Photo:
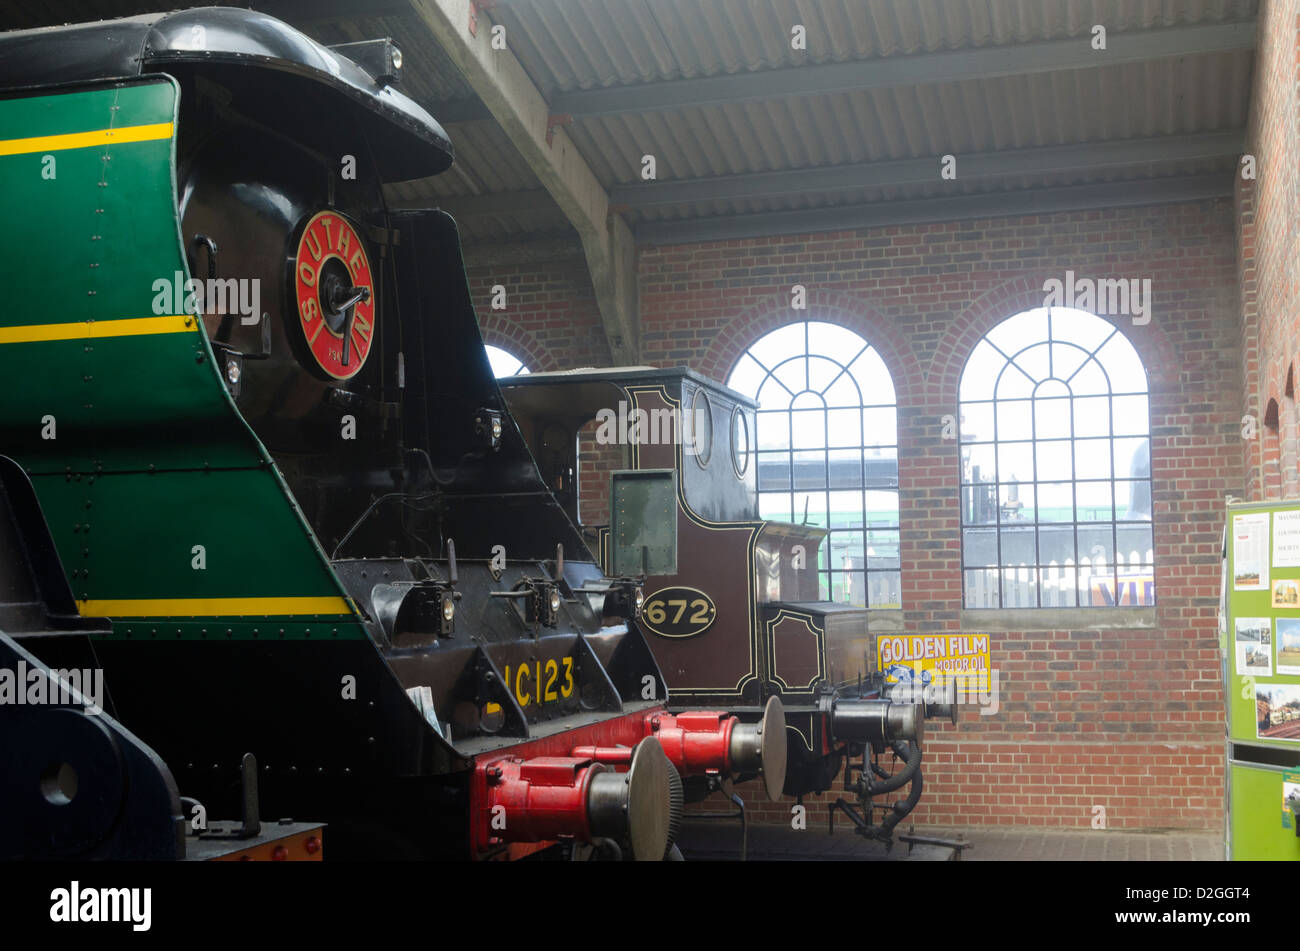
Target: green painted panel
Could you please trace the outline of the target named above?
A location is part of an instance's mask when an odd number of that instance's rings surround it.
[[[34,479],[67,571],[73,572],[73,591],[78,599],[293,597],[342,595],[331,573],[322,571],[313,539],[267,473],[258,469],[109,474],[68,479],[58,474]],[[199,571],[191,567],[194,546],[203,545],[206,567]],[[90,570],[89,578],[77,576],[76,569]]]
[[[0,139],[28,138],[108,128],[148,124],[172,120],[158,117],[170,114],[175,101],[174,85],[163,77],[144,81],[38,94],[19,93],[5,100],[0,111]]]
[[[76,597],[124,616],[176,611],[175,620],[152,618],[147,635],[135,629],[141,622],[116,621],[116,636],[151,636],[164,629],[184,638],[204,639],[210,623],[188,620],[207,613],[304,614],[281,622],[287,637],[365,638],[365,631],[341,602],[342,588],[266,453],[231,401],[214,365],[207,338],[198,322],[176,333],[113,334],[113,321],[148,319],[177,309],[155,306],[158,279],[184,282],[189,276],[180,241],[175,194],[174,126],[168,138],[55,150],[56,175],[46,180],[38,154],[0,156],[0,201],[24,213],[0,235],[0,281],[31,290],[25,305],[0,310],[0,373],[13,397],[0,402],[0,446],[34,474],[34,482]],[[166,76],[147,81],[0,100],[0,139],[71,134],[105,128],[176,123],[179,88]],[[232,637],[260,637],[259,628],[224,619]],[[331,618],[329,635],[311,612],[321,607],[346,612]],[[41,327],[71,324],[81,339],[48,339],[66,331]],[[42,438],[42,418],[55,417],[57,439]],[[247,599],[319,598],[308,606]],[[214,605],[186,599],[241,599],[240,603]],[[195,569],[195,546],[203,546],[204,568]]]
[[[0,345],[0,373],[14,391],[29,394],[25,399],[0,403],[0,428],[10,434],[6,446],[34,472],[145,470],[149,468],[256,467],[263,462],[258,446],[221,392],[208,397],[213,371],[203,337],[181,333],[75,341]],[[56,440],[45,439],[42,421],[47,415],[54,417]]]
[[[1231,826],[1232,860],[1300,860],[1300,839],[1293,829],[1282,829],[1282,772],[1234,765],[1230,768]]]

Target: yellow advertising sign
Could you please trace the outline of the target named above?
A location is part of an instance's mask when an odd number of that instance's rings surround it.
[[[990,639],[987,634],[958,634],[882,634],[877,636],[878,670],[885,672],[887,683],[911,682],[946,684],[954,681],[964,690],[988,691],[991,665]]]

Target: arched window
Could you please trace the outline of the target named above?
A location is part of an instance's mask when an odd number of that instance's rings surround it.
[[[517,375],[526,374],[530,372],[523,362],[508,351],[493,345],[485,345],[485,349],[495,377],[500,378]]]
[[[1133,345],[1111,323],[1089,313],[1061,307],[1019,313],[997,325],[974,348],[963,370],[959,386],[963,579],[966,608],[1149,605],[1155,602],[1148,388],[1146,371]]]
[[[818,556],[822,597],[874,608],[900,608],[898,485],[896,399],[891,374],[875,350],[859,335],[835,324],[807,321],[788,325],[761,337],[738,361],[728,378],[728,386],[759,401],[756,440],[760,514],[767,520],[813,524],[830,530]]]

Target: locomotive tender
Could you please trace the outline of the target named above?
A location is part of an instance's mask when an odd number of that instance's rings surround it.
[[[278,20],[246,9],[210,8],[0,35],[0,201],[8,209],[0,271],[23,301],[0,312],[0,366],[10,397],[0,402],[0,446],[23,470],[1,468],[7,487],[29,479],[80,614],[108,618],[111,625],[14,639],[50,668],[102,668],[111,715],[165,760],[182,792],[214,814],[238,814],[246,754],[254,754],[262,813],[328,822],[329,856],[493,858],[583,851],[658,860],[670,850],[681,802],[679,775],[782,776],[770,736],[784,733],[778,704],[747,724],[722,712],[666,710],[667,685],[637,625],[638,578],[606,578],[541,476],[489,370],[468,289],[456,226],[444,212],[390,210],[381,185],[444,172],[454,160],[450,141],[436,121],[396,88],[401,58],[388,40],[327,49]],[[55,796],[26,813],[53,836],[31,838],[26,855],[106,855],[114,819],[102,815],[74,844],[52,845],[69,814]],[[88,776],[92,766],[51,730],[49,756]],[[22,773],[4,788],[38,788],[41,777]]]

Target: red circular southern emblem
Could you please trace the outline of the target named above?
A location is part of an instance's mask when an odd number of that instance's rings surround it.
[[[353,225],[337,212],[324,211],[316,214],[306,223],[299,238],[295,260],[294,284],[301,330],[314,358],[322,370],[335,379],[350,379],[363,367],[371,348],[375,324],[373,278],[364,244]]]

